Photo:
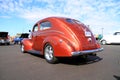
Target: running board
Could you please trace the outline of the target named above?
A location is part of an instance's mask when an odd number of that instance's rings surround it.
[[[43,55],[41,51],[34,50],[30,50],[26,52],[33,54],[42,55]]]

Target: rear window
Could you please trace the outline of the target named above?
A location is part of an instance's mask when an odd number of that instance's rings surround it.
[[[71,19],[67,19],[65,20],[69,23],[73,23],[75,22]]]
[[[25,34],[21,34],[20,38],[28,38],[29,33],[28,35],[27,33]]]
[[[7,37],[8,36],[8,32],[0,32],[0,37]]]
[[[75,24],[75,23],[79,24],[83,24],[83,23],[77,20],[71,19],[69,19],[69,18],[65,20],[69,23]]]
[[[83,23],[77,20],[73,20],[78,24],[83,24]]]

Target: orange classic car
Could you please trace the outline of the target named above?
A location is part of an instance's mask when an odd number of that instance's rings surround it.
[[[47,62],[52,63],[56,63],[58,61],[58,57],[68,57],[89,55],[95,55],[96,57],[96,52],[99,52],[103,50],[100,45],[96,40],[94,37],[94,36],[88,27],[79,21],[74,19],[69,18],[57,17],[49,17],[44,19],[43,19],[39,21],[34,25],[32,30],[30,34],[30,38],[26,38],[22,40],[21,46],[21,50],[23,53],[26,52],[34,53],[44,55],[45,58]]]

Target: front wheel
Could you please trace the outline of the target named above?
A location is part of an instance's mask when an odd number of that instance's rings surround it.
[[[54,49],[53,48],[50,44],[46,44],[44,50],[44,56],[47,62],[53,64],[58,62],[58,60],[54,55]]]
[[[25,53],[24,45],[22,43],[21,45],[20,49],[21,47],[21,52],[24,53]]]
[[[101,43],[103,45],[107,44],[106,43],[106,40],[102,40]]]

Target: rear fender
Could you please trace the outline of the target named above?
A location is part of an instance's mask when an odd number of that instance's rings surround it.
[[[71,53],[73,50],[72,46],[68,44],[68,42],[64,40],[59,37],[55,36],[51,37],[47,37],[44,41],[43,45],[43,49],[42,50],[44,54],[44,48],[47,43],[51,44],[54,50],[54,56],[59,57],[68,57],[72,56]]]

